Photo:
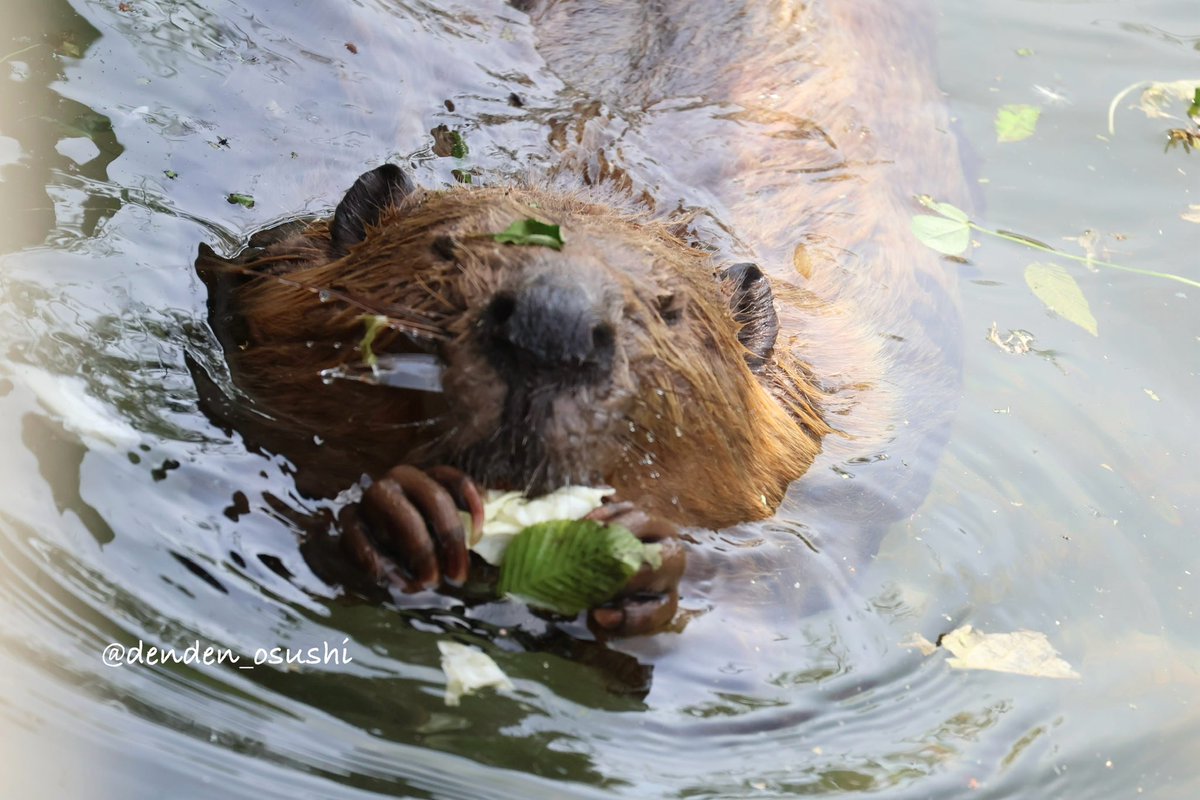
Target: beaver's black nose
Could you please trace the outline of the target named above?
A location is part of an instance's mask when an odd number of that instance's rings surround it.
[[[615,342],[615,328],[602,311],[603,305],[594,289],[571,280],[565,275],[543,273],[514,289],[502,289],[491,300],[482,317],[485,350],[493,364],[502,371],[515,370],[553,373],[562,377],[596,380],[608,375],[612,366]]]

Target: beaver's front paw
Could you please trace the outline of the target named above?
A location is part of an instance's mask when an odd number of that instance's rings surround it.
[[[360,503],[344,507],[339,515],[343,548],[352,561],[374,581],[388,580],[408,592],[434,588],[443,583],[459,587],[466,580],[469,568],[468,542],[459,510],[469,512],[476,530],[482,529],[483,505],[479,490],[468,476],[454,468],[441,466],[423,470],[403,464],[394,468],[370,486],[364,493]]]
[[[601,506],[585,518],[603,523],[620,525],[628,529],[643,542],[660,544],[661,564],[656,570],[646,563],[633,576],[617,598],[589,612],[589,620],[594,629],[620,635],[638,635],[652,632],[665,626],[672,620],[678,607],[679,583],[686,564],[685,551],[675,525],[660,518],[651,517],[628,502],[616,502]]]

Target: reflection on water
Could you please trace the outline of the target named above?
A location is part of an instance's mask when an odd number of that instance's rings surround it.
[[[558,63],[585,42],[539,40],[524,13],[504,4],[374,2],[294,10],[266,3],[139,2],[103,4],[11,2],[0,44],[0,288],[1,571],[0,738],[13,796],[370,796],[469,797],[608,796],[771,797],[882,792],[887,796],[1119,796],[1192,797],[1200,784],[1187,747],[1197,737],[1196,528],[1195,318],[1187,292],[1120,276],[1080,276],[1102,323],[1098,340],[1046,315],[1018,278],[1026,255],[990,246],[958,268],[964,277],[966,386],[945,454],[893,452],[828,464],[778,521],[695,537],[709,554],[688,585],[685,633],[604,645],[503,602],[467,606],[439,597],[397,606],[349,601],[311,572],[297,544],[325,507],[295,495],[291,463],[256,451],[200,414],[188,359],[217,377],[222,369],[192,264],[201,241],[231,255],[252,231],[297,214],[325,212],[354,175],[388,158],[410,161],[422,185],[507,180],[554,165],[557,144],[580,135],[614,158],[566,164],[695,214],[695,229],[729,255],[746,249],[744,218],[769,230],[772,194],[787,182],[847,179],[815,121],[714,106],[678,76],[673,96],[610,96],[599,79],[612,65],[570,76]],[[1154,64],[1168,74],[1194,74],[1193,43],[1166,6],[1109,24],[1091,24],[1116,12],[1090,3],[1035,7],[1053,21],[995,2],[966,9],[942,4],[943,83],[973,147],[990,219],[1038,237],[1077,236],[1082,225],[1119,231],[1138,266],[1184,273],[1200,230],[1176,213],[1196,201],[1182,153],[1163,154],[1151,120],[1129,120],[1127,137],[1100,143],[1093,135],[1108,97]],[[965,622],[993,630],[1043,630],[1084,678],[1077,684],[948,671],[939,654],[926,660],[896,645],[912,631],[931,637]],[[351,663],[293,670],[184,665],[104,667],[99,655],[108,642],[184,647],[196,641],[237,652],[248,666],[259,648],[347,644]],[[891,525],[877,557],[865,564],[848,544],[855,491],[908,457],[918,474],[939,464],[926,503]],[[993,77],[1006,74],[1003,103],[1024,101],[1015,83],[1062,85],[1075,104],[1049,112],[1019,157],[992,144]],[[517,686],[445,707],[436,641],[447,637],[481,646]],[[749,208],[738,206],[721,165],[747,136],[778,143],[753,154],[770,177]],[[993,318],[1001,330],[1028,329],[1056,361],[1003,352],[985,340]],[[91,398],[128,437],[96,431],[60,409]],[[465,160],[436,154],[430,132],[444,125],[471,143]],[[759,243],[764,257],[802,267],[790,241]],[[657,42],[631,17],[612,41]],[[707,4],[714,24],[738,4]],[[231,192],[254,196],[253,209],[226,201]],[[837,243],[806,242],[815,260]],[[1008,55],[1028,46],[1041,61]],[[1098,67],[1111,51],[1128,60]]]

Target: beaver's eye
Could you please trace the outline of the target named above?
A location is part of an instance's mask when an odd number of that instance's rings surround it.
[[[458,242],[450,236],[446,235],[442,235],[435,238],[431,243],[431,249],[434,254],[443,260],[448,261],[455,261],[457,257]]]
[[[669,326],[677,325],[682,320],[684,313],[684,305],[683,298],[674,292],[666,295],[659,295],[656,299],[656,310],[660,318]]]

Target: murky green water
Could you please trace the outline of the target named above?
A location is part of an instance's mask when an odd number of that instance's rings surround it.
[[[456,161],[419,150],[439,123],[470,131],[471,168],[496,180],[545,165],[550,122],[582,99],[545,67],[523,13],[497,3],[41,2],[7,2],[0,42],[0,322],[6,349],[0,356],[0,565],[0,665],[5,797],[587,797],[779,797],[873,793],[887,797],[1194,797],[1200,790],[1200,623],[1198,364],[1200,337],[1194,287],[1139,275],[1070,265],[1097,321],[1098,336],[1046,311],[1024,283],[1025,266],[1051,258],[988,237],[960,270],[965,374],[952,433],[923,506],[890,530],[878,557],[822,611],[805,614],[749,587],[698,587],[689,607],[700,613],[683,633],[600,647],[575,630],[475,615],[454,607],[421,611],[343,602],[307,569],[285,509],[309,507],[293,491],[287,463],[251,452],[200,414],[186,359],[218,364],[193,263],[200,241],[231,253],[250,232],[295,214],[326,212],[354,175],[387,159],[409,159],[422,185],[449,184]],[[1115,135],[1106,130],[1109,99],[1134,81],[1200,78],[1200,32],[1191,2],[937,3],[942,84],[963,143],[978,221],[1082,254],[1077,238],[1093,230],[1097,258],[1200,280],[1197,253],[1200,155],[1164,148],[1166,129],[1186,124],[1118,106]],[[1069,682],[947,669],[942,653],[926,658],[898,645],[913,632],[934,637],[966,622],[986,631],[1040,630],[1083,677]],[[220,666],[104,667],[105,644],[215,645],[252,659],[257,647],[345,645],[352,663],[289,670]],[[517,689],[444,705],[436,641],[449,635],[486,646]],[[703,207],[710,196],[657,171],[656,140],[628,145],[634,177]],[[1035,135],[1023,142],[996,144],[995,110],[1013,102],[1042,108]],[[752,559],[801,540],[763,526],[709,545]],[[1032,352],[1010,354],[986,339],[991,326],[1033,334]],[[64,392],[96,403],[62,410],[46,403]],[[825,550],[804,579],[838,572]],[[654,122],[662,130],[696,110],[679,107]],[[59,420],[101,419],[81,437]],[[226,202],[231,191],[254,196],[253,209]],[[45,375],[73,377],[39,394]]]

